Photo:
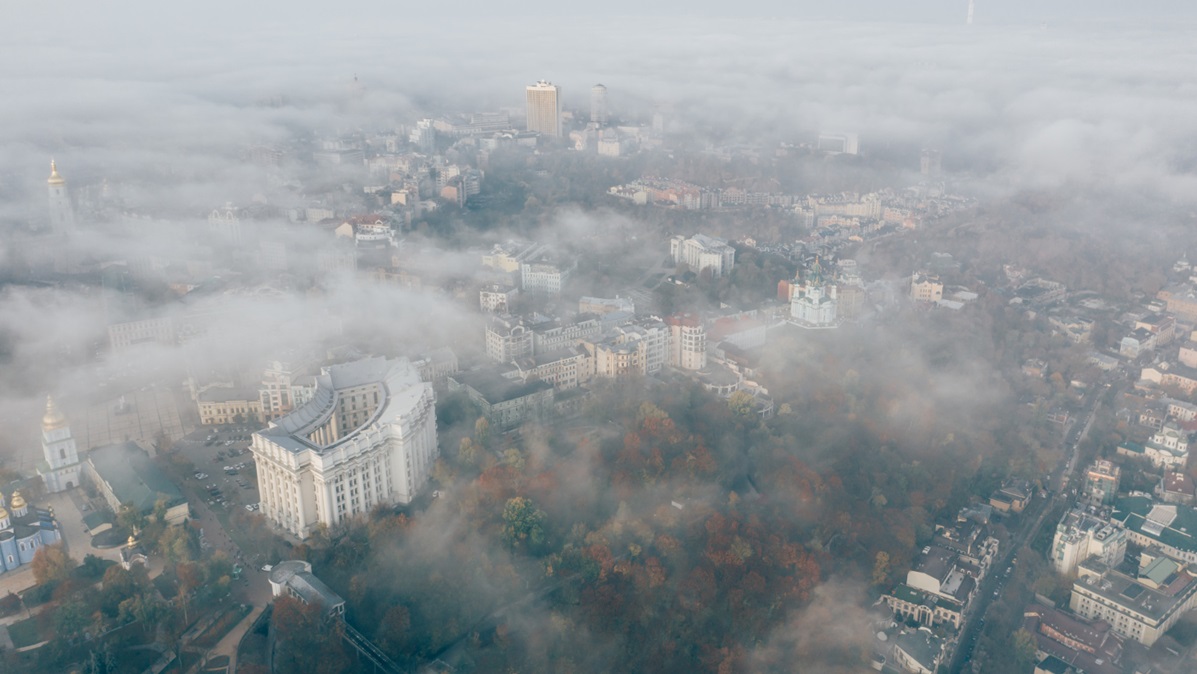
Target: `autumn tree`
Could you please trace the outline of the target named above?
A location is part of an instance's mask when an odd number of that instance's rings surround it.
[[[296,598],[285,595],[274,600],[272,620],[277,636],[275,662],[275,670],[298,674],[338,674],[349,671],[352,663],[342,641],[340,632],[343,628],[339,621],[326,619],[322,606],[318,603],[306,604]]]
[[[75,566],[74,562],[65,551],[61,543],[40,547],[35,553],[32,562],[33,574],[38,585],[60,582],[67,579],[71,571]]]

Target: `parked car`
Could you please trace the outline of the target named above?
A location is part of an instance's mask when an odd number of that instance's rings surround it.
[[[197,472],[195,475],[196,480],[197,479],[202,480],[208,477],[209,476],[205,473],[201,472]]]

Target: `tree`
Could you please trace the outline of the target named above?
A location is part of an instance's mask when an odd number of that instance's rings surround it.
[[[728,401],[728,405],[732,412],[740,417],[747,418],[752,418],[755,414],[755,399],[752,394],[745,391],[736,391],[729,396]]]
[[[275,659],[276,670],[301,674],[334,674],[348,670],[350,662],[342,642],[340,631],[342,627],[339,622],[327,623],[324,618],[322,606],[318,603],[306,604],[296,598],[284,595],[276,599],[273,606],[272,620],[277,636]]]
[[[70,572],[75,566],[74,562],[65,551],[61,544],[40,547],[36,552],[32,561],[32,565],[35,579],[39,585],[44,585],[65,580],[69,577]]]
[[[1019,629],[1013,635],[1014,659],[1017,664],[1018,669],[1015,671],[1027,671],[1035,662],[1035,658],[1037,650],[1037,643],[1035,637],[1030,632],[1025,629]]]
[[[876,554],[872,577],[872,581],[874,585],[881,586],[886,586],[890,571],[890,558],[888,553],[884,551],[880,551]]]
[[[523,497],[513,497],[506,502],[502,517],[504,522],[503,531],[504,540],[511,546],[517,548],[525,545],[532,546],[539,546],[545,541],[544,523],[547,515],[536,507],[530,499]]]

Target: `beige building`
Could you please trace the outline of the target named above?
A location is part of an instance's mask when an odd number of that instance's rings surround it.
[[[425,483],[438,453],[436,438],[435,397],[431,384],[422,381],[416,368],[406,360],[390,361],[384,358],[372,358],[323,368],[317,378],[314,398],[255,434],[251,446],[257,466],[263,515],[277,526],[303,539],[319,525],[334,527],[352,518],[366,514],[379,505],[410,502]]]
[[[1072,588],[1070,607],[1073,612],[1087,619],[1098,619],[1107,621],[1116,633],[1136,640],[1149,647],[1174,625],[1182,615],[1197,605],[1197,578],[1183,563],[1163,555],[1158,548],[1149,548],[1142,553],[1137,576],[1129,576],[1095,559],[1079,565],[1079,576]]]
[[[674,367],[689,370],[700,370],[706,367],[707,359],[707,338],[705,326],[697,315],[688,313],[671,316],[665,320],[671,331],[669,364]]]
[[[540,80],[535,84],[526,87],[526,121],[527,130],[537,132],[550,137],[558,138],[563,136],[561,116],[561,88],[544,80]]]
[[[1083,510],[1076,509],[1067,513],[1058,525],[1053,541],[1049,560],[1054,570],[1061,575],[1068,576],[1075,573],[1079,564],[1090,558],[1096,558],[1113,567],[1121,564],[1125,557],[1127,545],[1127,537],[1125,531],[1118,525],[1088,514]]]
[[[161,345],[170,346],[176,343],[176,332],[174,322],[171,318],[153,318],[112,324],[108,329],[110,346],[113,352],[118,353],[143,344],[155,343]]]
[[[235,388],[213,387],[200,392],[197,397],[197,402],[201,425],[216,425],[253,422],[260,422],[262,418],[262,404],[256,392],[249,392]]]
[[[944,287],[938,276],[922,272],[914,274],[912,278],[910,295],[912,300],[919,302],[937,302],[943,299],[943,293]]]

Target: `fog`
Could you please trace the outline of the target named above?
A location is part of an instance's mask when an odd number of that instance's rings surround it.
[[[316,273],[314,261],[331,234],[311,223],[289,223],[284,210],[341,190],[339,175],[321,179],[291,163],[268,169],[245,161],[246,150],[356,132],[404,134],[417,118],[504,108],[520,123],[525,85],[543,77],[563,86],[566,108],[585,111],[591,84],[606,84],[613,116],[637,125],[666,109],[671,132],[698,151],[725,146],[811,143],[821,130],[858,132],[867,170],[903,183],[916,179],[919,148],[938,148],[956,189],[994,202],[1030,192],[1067,195],[1074,211],[1050,200],[1040,216],[1048,229],[1067,216],[1097,231],[1133,235],[1142,224],[1100,220],[1109,207],[1133,210],[1147,202],[1171,216],[1197,207],[1197,51],[1193,39],[1197,10],[1191,2],[978,1],[975,24],[964,25],[966,2],[738,2],[734,17],[723,2],[675,3],[640,12],[637,4],[621,0],[572,12],[540,1],[518,13],[500,3],[467,2],[433,10],[413,3],[347,2],[330,9],[293,3],[126,3],[118,8],[79,2],[6,6],[0,39],[0,235],[1,278],[29,261],[13,251],[46,224],[46,177],[51,156],[73,192],[93,200],[105,183],[125,216],[101,226],[80,211],[78,229],[59,253],[138,280],[145,265],[184,265],[202,259],[222,283],[182,300],[148,291],[34,283],[0,286],[0,462],[28,467],[37,457],[35,420],[48,391],[64,397],[68,414],[104,398],[99,386],[179,385],[190,370],[248,373],[281,353],[346,346],[355,352],[414,356],[446,344],[467,357],[482,349],[482,321],[476,300],[434,287],[476,271],[475,252],[426,232],[409,231],[405,252],[430,271],[422,288],[393,288],[348,275]],[[984,415],[1010,401],[995,366],[971,355],[973,346],[928,340],[927,330],[877,322],[837,339],[774,356],[768,366],[794,374],[795,389],[808,399],[845,396],[865,387],[889,403],[875,435],[930,451],[955,451],[969,439],[943,440],[940,425],[913,423],[940,414],[989,432]],[[858,580],[837,578],[815,589],[810,607],[786,618],[741,658],[755,671],[773,671],[816,651],[836,661],[867,647],[870,634]],[[478,249],[516,235],[565,247],[584,244],[649,267],[667,251],[663,240],[626,244],[640,223],[623,212],[566,205],[537,222],[467,234]],[[431,565],[448,552],[504,569],[522,562],[466,527],[463,516],[439,504],[379,571],[398,577],[404,564]],[[285,241],[292,268],[285,274],[249,273],[237,242],[204,233],[208,210],[256,201],[277,208],[255,235]],[[152,347],[131,362],[105,352],[108,324],[145,314],[204,317],[204,335],[182,346]],[[557,495],[566,508],[599,501],[602,487],[585,481],[595,457],[581,451],[557,468],[568,480]],[[563,620],[534,602],[507,624],[529,640]],[[572,625],[596,669],[619,647]],[[479,571],[466,589],[497,605],[512,599]],[[670,498],[667,484],[630,506],[647,510]],[[538,462],[551,450],[534,437],[525,449]],[[619,231],[619,246],[601,235]]]

